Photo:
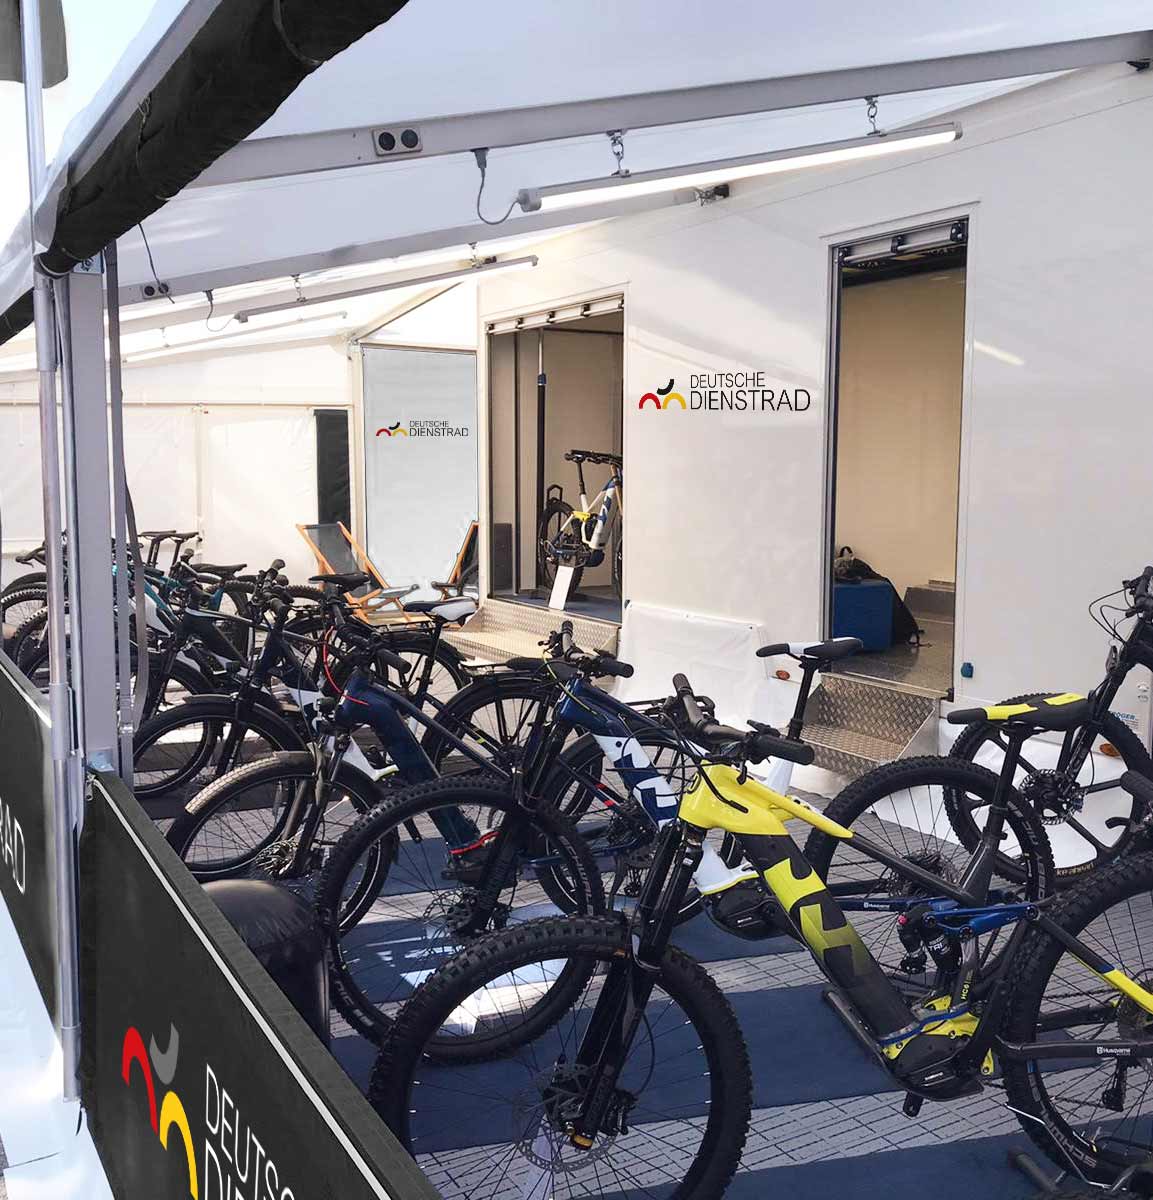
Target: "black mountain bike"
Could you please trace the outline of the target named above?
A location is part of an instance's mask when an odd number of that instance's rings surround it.
[[[1061,1167],[1098,1182],[1153,1151],[1149,1070],[1153,1063],[1153,855],[1133,856],[1099,872],[1058,901],[1007,898],[997,886],[997,866],[1014,808],[1012,750],[1038,731],[1063,727],[1057,706],[1006,718],[1010,752],[978,844],[958,878],[944,878],[833,818],[749,779],[746,765],[774,754],[808,762],[810,749],[765,728],[743,731],[702,720],[682,676],[683,722],[694,744],[706,748],[698,780],[667,830],[637,909],[630,917],[544,919],[481,939],[437,971],[401,1011],[374,1069],[369,1099],[419,1163],[451,1172],[461,1193],[477,1200],[499,1195],[721,1197],[739,1164],[751,1116],[752,1070],[741,1031],[729,1001],[702,967],[670,942],[678,907],[710,829],[732,831],[826,979],[825,998],[888,1080],[905,1092],[904,1113],[915,1117],[925,1100],[951,1101],[1000,1082],[1027,1132]],[[843,844],[873,861],[877,871],[906,881],[908,894],[878,902],[839,889],[836,876],[820,869]],[[881,904],[915,973],[927,984],[913,996],[874,957],[851,921]],[[813,828],[803,853],[784,828],[790,818]],[[1005,932],[1003,952],[991,958],[983,947]],[[789,1026],[779,1036],[796,1040],[801,1031]],[[1139,776],[1127,783],[1153,792]]]
[[[1153,567],[1147,567],[1136,578],[1125,582],[1121,591],[1092,602],[1091,616],[1112,638],[1105,665],[1105,677],[1077,710],[1083,720],[1063,729],[1059,751],[1045,760],[1040,745],[1021,752],[1015,785],[1048,827],[1062,827],[1075,836],[1064,838],[1056,853],[1058,881],[1066,883],[1136,847],[1143,848],[1153,823],[1153,810],[1140,794],[1125,791],[1118,778],[1124,769],[1153,780],[1153,760],[1136,734],[1111,709],[1120,686],[1135,667],[1153,668],[1153,600],[1148,593]],[[1006,749],[1005,726],[996,717],[1015,707],[1024,709],[1058,693],[1037,692],[1011,697],[990,709],[962,730],[951,750],[951,756],[999,769]],[[946,796],[947,817],[958,836],[968,844],[975,835],[975,822],[968,803],[955,793]],[[1117,768],[1098,777],[1098,763],[1117,762]],[[1122,608],[1111,606],[1108,602],[1120,594],[1129,597]],[[1127,634],[1119,632],[1122,621],[1134,621]]]

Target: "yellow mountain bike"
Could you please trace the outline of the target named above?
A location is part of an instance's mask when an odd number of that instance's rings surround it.
[[[683,675],[676,678],[683,729],[706,756],[655,856],[643,893],[630,916],[533,920],[480,940],[436,973],[405,1006],[375,1068],[369,1099],[447,1197],[647,1196],[708,1198],[722,1195],[740,1161],[751,1117],[753,1076],[734,1007],[702,967],[670,942],[677,913],[710,832],[731,833],[827,979],[824,996],[887,1077],[905,1091],[905,1114],[914,1117],[925,1100],[947,1101],[998,1085],[1029,1135],[1063,1168],[1090,1181],[1108,1182],[1123,1168],[1153,1154],[1153,854],[1135,855],[1101,870],[1057,901],[1001,900],[992,888],[1010,814],[1012,765],[1003,775],[978,844],[961,874],[947,878],[747,776],[747,765],[774,756],[809,762],[811,750],[763,725],[748,732],[706,722]],[[828,845],[849,846],[910,887],[865,898],[840,884]],[[888,919],[907,959],[896,972],[883,970],[849,919],[850,910]],[[1014,741],[1069,716],[1062,706],[1039,704],[997,714]],[[771,1031],[784,1044],[813,1037],[794,1017]],[[928,974],[931,984],[912,998],[897,977],[903,968]],[[813,830],[804,854],[786,831],[790,820]],[[759,1022],[773,1022],[773,992],[759,994]],[[984,947],[1003,932],[1007,940],[994,957]],[[757,1073],[774,1071],[772,1054],[754,1065]],[[829,862],[826,881],[809,860]],[[452,1034],[460,1035],[461,1054],[451,1054]],[[1126,786],[1153,790],[1135,775]]]

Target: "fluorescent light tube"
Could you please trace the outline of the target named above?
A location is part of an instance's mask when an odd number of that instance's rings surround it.
[[[952,123],[897,132],[872,134],[856,139],[788,149],[772,153],[720,160],[699,164],[520,190],[516,201],[525,213],[590,205],[684,189],[704,190],[740,180],[810,167],[853,161],[946,144],[961,137],[960,124]]]
[[[233,319],[242,325],[251,318],[271,313],[295,310],[303,306],[333,302],[399,289],[416,287],[448,280],[468,277],[500,270],[521,269],[535,267],[539,261],[536,255],[531,255],[512,259],[483,261],[479,264],[437,273],[389,281],[359,288],[312,296],[237,312]]]

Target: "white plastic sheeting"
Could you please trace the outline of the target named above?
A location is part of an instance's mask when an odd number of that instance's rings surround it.
[[[363,351],[363,440],[365,460],[365,505],[368,555],[389,582],[396,585],[445,579],[457,556],[470,523],[478,518],[476,356],[470,353],[365,347]],[[441,436],[420,436],[414,423],[443,422],[455,432]]]
[[[14,1200],[111,1200],[111,1194],[79,1104],[65,1104],[60,1098],[61,1059],[59,1043],[6,908],[0,904],[0,1061],[3,1065],[3,1085],[0,1089],[0,1130],[6,1162],[0,1182],[0,1194]]]
[[[118,0],[113,4],[94,4],[89,0],[61,0],[65,22],[69,68],[68,78],[44,93],[45,158],[49,165],[36,207],[47,213],[47,219],[37,223],[37,241],[42,248],[51,239],[56,201],[70,174],[70,165],[83,147],[104,138],[108,127],[115,134],[116,120],[104,121],[119,107],[125,115],[133,111],[221,0]],[[24,128],[23,85],[0,82],[0,159],[6,166],[6,186],[0,193],[0,230],[12,229],[12,235],[0,251],[0,310],[5,309],[31,286],[31,228],[23,214],[28,208],[27,146]]]
[[[315,571],[315,561],[294,525],[315,521],[317,508],[314,408],[350,407],[349,364],[343,350],[325,344],[130,366],[124,372],[126,467],[140,528],[202,529],[205,559],[264,566],[275,557],[284,557],[293,580],[303,580]],[[5,450],[0,497],[5,552],[19,552],[40,543],[42,532],[38,413],[35,404],[35,382],[0,384],[0,444]],[[17,569],[6,560],[3,579],[11,579]]]
[[[413,0],[397,16],[308,79],[254,138],[585,99],[996,50],[1145,29],[1150,21],[1146,3],[1112,0],[1082,11],[1025,0],[1008,9],[994,0],[976,0],[958,9],[881,0],[864,24],[846,24],[840,0],[818,0],[801,8],[726,0],[702,8],[691,0],[655,0],[525,8],[511,0],[476,7],[459,0],[434,5]],[[186,190],[147,222],[161,275],[173,278],[228,272],[251,279],[283,274],[285,262],[332,265],[386,256],[399,239],[424,239],[422,248],[458,243],[483,227],[474,215],[477,172],[470,154],[411,160],[309,176]],[[863,104],[839,104],[816,110],[633,132],[626,137],[626,165],[635,169],[793,145],[865,132]],[[516,188],[609,172],[613,165],[603,135],[494,152],[490,164],[489,211],[500,213]],[[883,100],[881,124],[895,125],[972,101],[1006,85],[990,84]],[[113,75],[122,83],[139,71],[145,38],[153,35],[161,60],[188,32],[163,40],[180,0],[161,0]],[[0,274],[0,307],[6,308],[27,286],[19,229]],[[126,237],[121,256],[122,282],[128,287],[150,279],[151,270],[138,237]],[[65,146],[83,141],[116,90],[110,82],[77,118]],[[53,163],[53,184],[63,179],[67,154]],[[211,0],[189,0],[188,9],[211,9]]]

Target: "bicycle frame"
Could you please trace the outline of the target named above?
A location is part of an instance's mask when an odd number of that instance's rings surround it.
[[[831,986],[827,998],[878,1062],[916,1098],[949,1099],[978,1090],[977,1076],[993,1073],[991,1053],[1024,1061],[1046,1058],[1112,1058],[1128,1063],[1153,1057],[1153,1041],[1062,1041],[1010,1044],[999,1036],[1009,993],[1005,978],[1029,924],[1035,924],[1066,947],[1086,968],[1153,1015],[1153,994],[1049,919],[1037,903],[987,904],[975,891],[971,870],[958,885],[944,881],[797,800],[773,791],[726,764],[707,763],[680,805],[680,817],[660,849],[633,919],[632,959],[611,966],[576,1059],[594,1073],[572,1136],[575,1145],[591,1147],[613,1089],[597,1085],[598,1072],[610,1077],[622,1061],[641,1022],[658,966],[707,832],[718,828],[734,835]],[[908,907],[928,904],[938,908],[938,928],[946,933],[983,932],[1011,924],[1016,925],[999,969],[982,987],[972,986],[976,954],[965,957],[951,992],[932,997],[915,1013],[856,933],[840,903],[789,835],[784,823],[793,818],[853,846],[901,877],[926,889],[928,894],[906,901]],[[979,1018],[970,1013],[971,1002],[986,995],[989,1002]],[[1004,805],[995,798],[990,808],[991,824],[1004,817]],[[995,847],[1000,835],[987,828],[983,841]]]
[[[572,521],[577,523],[581,540],[589,550],[599,550],[610,534],[612,526],[619,517],[620,512],[619,493],[621,489],[620,473],[614,470],[608,481],[590,504],[585,488],[582,469],[580,473],[579,511],[575,509],[562,528],[562,533]],[[587,528],[589,519],[596,516],[591,532]]]
[[[1088,758],[1101,721],[1109,712],[1119,690],[1131,670],[1138,665],[1153,669],[1153,634],[1148,616],[1143,612],[1138,614],[1128,636],[1118,644],[1111,645],[1107,656],[1105,679],[1090,693],[1091,719],[1084,725],[1066,733],[1063,739],[1057,766],[1058,771],[1076,776]],[[1105,780],[1085,785],[1085,795],[1115,787],[1115,780]],[[1091,843],[1099,853],[1107,848],[1087,830],[1078,829],[1079,834]]]

